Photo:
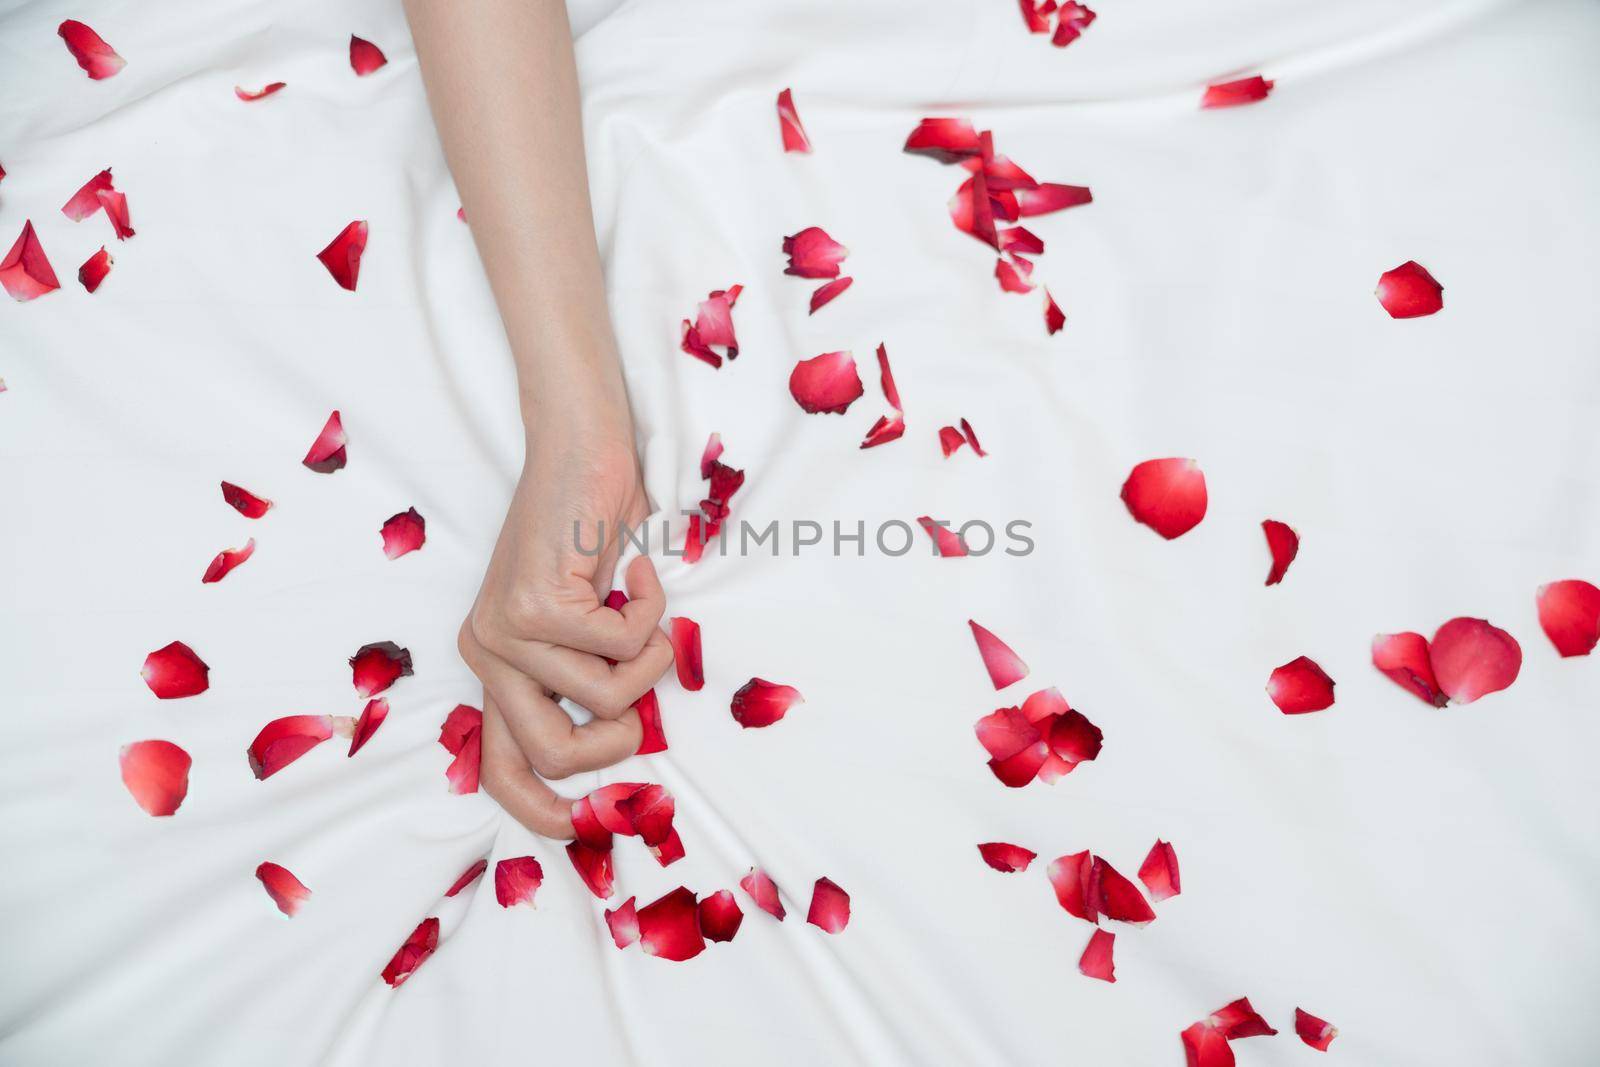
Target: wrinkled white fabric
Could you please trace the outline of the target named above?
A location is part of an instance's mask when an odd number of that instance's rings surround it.
[[[1179,1065],[1181,1028],[1244,994],[1284,1033],[1236,1045],[1246,1067],[1310,1062],[1291,1028],[1296,1005],[1339,1026],[1330,1064],[1592,1064],[1600,952],[1596,662],[1559,659],[1537,628],[1534,590],[1554,578],[1599,577],[1595,280],[1600,234],[1600,8],[1575,0],[1115,2],[1065,51],[1026,34],[1011,0],[836,0],[808,3],[635,0],[575,12],[597,222],[653,499],[668,513],[699,500],[698,454],[713,430],[748,477],[733,512],[749,520],[1028,519],[1036,552],[951,560],[826,554],[661,562],[672,610],[703,625],[707,684],[698,695],[660,686],[670,752],[566,784],[656,780],[673,790],[687,859],[661,870],[635,840],[616,849],[622,895],[731,888],[753,863],[773,873],[791,906],[782,926],[750,907],[737,939],[681,966],[617,950],[558,846],[529,837],[484,798],[448,795],[438,724],[479,692],[453,649],[518,468],[520,435],[505,342],[435,139],[399,5],[221,1],[10,2],[0,24],[0,242],[32,219],[64,289],[0,312],[0,1052],[5,1064],[1045,1064]],[[967,114],[1037,178],[1091,185],[1094,204],[1028,223],[1049,244],[1037,270],[1069,316],[1061,335],[1045,336],[1038,298],[1001,295],[983,247],[950,227],[945,205],[962,174],[899,150],[918,118]],[[1509,691],[1440,712],[1404,694],[1368,664],[1372,634],[1487,616],[1523,643],[1523,675]],[[1050,857],[1090,847],[1130,876],[1157,837],[1175,843],[1185,887],[1146,929],[1117,929],[1115,986],[1076,972],[1090,929],[1059,909],[1042,872]],[[1052,684],[1106,731],[1104,754],[1053,787],[1002,788],[971,733],[979,716]],[[391,690],[391,718],[353,761],[329,743],[264,783],[251,779],[243,749],[269,718],[359,712],[344,659],[378,639],[410,647],[417,672]],[[1131,522],[1116,494],[1133,464],[1160,455],[1198,458],[1212,493],[1205,523],[1171,544]],[[170,820],[143,815],[117,779],[118,747],[147,736],[179,742],[195,757],[189,798]],[[781,275],[780,238],[818,224],[849,246],[854,288],[812,318],[809,283]],[[868,392],[844,417],[801,414],[785,390],[795,360],[844,347],[855,351]],[[716,372],[677,351],[677,325],[710,290],[741,282],[738,361]],[[439,896],[473,860],[529,854],[546,866],[537,910],[499,908],[489,878],[449,903]],[[1286,719],[1262,693],[1270,669],[1305,653],[1338,680],[1331,711]],[[137,677],[145,653],[179,638],[212,665],[209,693],[157,702]],[[1446,286],[1441,315],[1397,323],[1372,298],[1378,274],[1414,258]],[[806,701],[769,730],[740,730],[726,702],[752,674],[799,687]],[[102,215],[72,224],[58,206],[109,164],[139,233],[118,244]],[[64,17],[89,21],[129,62],[112,80],[88,81],[54,35]],[[357,293],[335,287],[313,254],[353,218],[372,226]],[[871,353],[886,342],[908,413],[902,442],[856,448],[883,405]],[[430,913],[445,920],[441,949],[398,991],[377,976],[410,929]],[[968,636],[969,616],[1011,642],[1033,673],[996,696]],[[1196,109],[1205,83],[1259,70],[1279,84],[1265,103],[1222,113]],[[833,938],[802,922],[812,880],[826,874],[852,894],[852,924]],[[251,873],[263,859],[289,866],[315,893],[292,922],[279,917]],[[348,468],[324,477],[298,462],[333,407],[350,433]],[[378,524],[413,505],[428,519],[427,547],[393,563],[379,552]],[[1265,589],[1264,517],[1294,524],[1304,547],[1283,585]],[[789,85],[817,150],[782,155],[772,98]],[[989,871],[973,846],[996,839],[1041,853],[1025,875]],[[211,554],[255,536],[257,555],[218,586],[198,582]],[[964,416],[991,454],[940,458],[935,430]],[[357,80],[344,55],[352,31],[385,49],[389,66]],[[222,478],[277,502],[253,524],[221,503]],[[72,276],[103,242],[117,262],[93,297]],[[232,94],[277,79],[290,88],[252,106]]]

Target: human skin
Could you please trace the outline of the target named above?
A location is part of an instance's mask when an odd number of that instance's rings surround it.
[[[618,524],[636,525],[650,513],[635,449],[632,419],[610,322],[587,185],[577,79],[565,4],[558,0],[406,0],[405,6],[434,119],[510,343],[526,440],[525,463],[479,592],[457,640],[462,657],[485,686],[481,784],[509,813],[538,834],[572,838],[570,804],[545,781],[614,764],[636,751],[642,730],[633,705],[673,663],[670,645],[659,625],[666,603],[651,560],[635,558],[624,575],[629,602],[620,613],[604,606],[618,560]],[[592,722],[576,726],[552,695],[562,694],[594,713]],[[574,524],[584,531],[588,555],[575,549]],[[592,540],[599,528],[607,535],[604,550],[595,555]]]

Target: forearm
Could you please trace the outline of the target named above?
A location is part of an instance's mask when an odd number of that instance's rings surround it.
[[[524,419],[531,426],[552,415],[584,412],[607,428],[627,429],[627,404],[608,315],[588,191],[576,71],[566,10],[561,0],[406,0],[405,5],[436,125],[501,315],[516,364]]]

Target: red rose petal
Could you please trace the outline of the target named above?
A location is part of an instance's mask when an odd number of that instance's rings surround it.
[[[604,912],[607,925],[616,946],[619,950],[627,948],[639,940],[640,934],[635,897],[631,897],[616,909],[609,909]]]
[[[1092,923],[1097,923],[1098,910],[1089,893],[1090,877],[1093,865],[1091,853],[1086,850],[1079,853],[1061,856],[1049,864],[1046,873],[1058,901],[1064,909],[1074,916]]]
[[[389,705],[386,699],[376,697],[367,703],[358,719],[352,735],[351,744],[347,754],[347,758],[356,754],[378,730],[389,713]]]
[[[437,950],[440,925],[438,918],[428,917],[421,922],[397,951],[382,972],[382,978],[389,986],[398,988]]]
[[[1442,309],[1442,287],[1425,268],[1413,261],[1409,261],[1381,275],[1375,293],[1382,307],[1392,318],[1401,319],[1432,315]]]
[[[1272,560],[1271,566],[1265,584],[1270,586],[1281,582],[1288,568],[1296,557],[1299,545],[1298,534],[1287,524],[1269,519],[1262,522],[1262,526]]]
[[[1000,842],[981,843],[977,847],[985,863],[995,870],[1005,873],[1017,873],[1025,871],[1036,857],[1036,853],[1021,846]]]
[[[1103,929],[1095,929],[1079,961],[1080,974],[1111,983],[1115,982],[1113,954],[1115,934]]]
[[[264,726],[248,748],[247,754],[252,771],[258,780],[264,780],[286,767],[334,735],[336,723],[332,716],[296,715],[275,719]]]
[[[731,315],[732,310],[742,290],[742,286],[734,285],[725,290],[715,290],[699,305],[694,323],[684,320],[682,324],[681,350],[700,359],[714,367],[720,367],[724,357],[730,361],[737,357],[739,350]],[[712,346],[721,346],[725,353],[718,354]]]
[[[87,292],[94,293],[109,273],[114,260],[103,246],[79,267],[78,279]]]
[[[350,66],[357,76],[367,76],[385,65],[387,60],[382,51],[375,44],[353,35],[350,37],[349,52]]]
[[[927,154],[943,163],[952,163],[980,153],[981,147],[977,133],[968,120],[947,118],[924,118],[908,137],[903,149],[907,153]]]
[[[850,899],[848,894],[828,877],[821,877],[816,880],[806,921],[831,934],[837,934],[845,929],[850,919]]]
[[[524,903],[534,907],[536,893],[542,884],[543,874],[542,867],[536,857],[525,856],[499,860],[496,866],[495,875],[496,900],[503,909]]]
[[[682,688],[692,692],[699,691],[704,686],[700,628],[698,623],[685,617],[670,619],[669,630],[678,680]]]
[[[214,557],[203,574],[202,583],[207,584],[219,582],[235,568],[248,560],[253,554],[256,542],[251,537],[242,548],[223,550]]]
[[[1022,226],[1014,226],[1000,232],[1001,252],[1025,255],[1035,255],[1044,253],[1044,241]]]
[[[733,719],[745,728],[756,728],[769,726],[781,720],[794,705],[803,702],[803,698],[797,689],[787,685],[771,683],[759,678],[753,677],[733,695],[730,708]]]
[[[1186,1029],[1180,1035],[1186,1055],[1186,1067],[1235,1067],[1236,1060],[1228,1043],[1221,1033],[1203,1022],[1196,1022]]]
[[[19,236],[0,265],[0,285],[17,302],[26,302],[59,288],[59,282],[40,244],[30,221],[26,221]]]
[[[111,77],[124,68],[126,61],[90,27],[81,22],[68,19],[59,24],[58,32],[72,56],[92,80],[101,80]]]
[[[997,249],[1001,246],[994,219],[998,213],[995,198],[990,195],[983,172],[979,171],[961,185],[948,203],[948,209],[953,225],[959,230]]]
[[[253,102],[271,96],[286,87],[286,82],[274,82],[268,84],[258,91],[248,91],[240,87],[236,86],[234,91],[238,99],[245,102]]]
[[[311,891],[287,868],[273,862],[264,862],[258,865],[255,874],[278,909],[287,917],[293,917],[306,900],[311,896]]]
[[[959,430],[952,426],[940,427],[938,434],[942,455],[946,458],[966,444],[966,439]]]
[[[209,668],[189,646],[179,641],[173,642],[149,654],[143,664],[141,676],[154,694],[161,699],[175,699],[198,695],[209,688]]]
[[[1033,0],[1020,0],[1021,14],[1030,33],[1042,34],[1050,31],[1049,16],[1055,9],[1055,0],[1044,0],[1040,4]]]
[[[1170,458],[1144,461],[1135,466],[1122,487],[1121,497],[1135,520],[1149,527],[1166,539],[1175,539],[1195,527],[1206,516],[1207,496],[1204,475],[1193,459]]]
[[[1160,902],[1180,894],[1181,884],[1178,863],[1174,848],[1168,843],[1158,839],[1139,869],[1138,877],[1145,886],[1151,900]]]
[[[1338,1036],[1338,1029],[1325,1021],[1297,1007],[1295,1011],[1295,1031],[1304,1043],[1319,1051],[1326,1051],[1334,1038]]]
[[[634,755],[646,755],[666,751],[669,747],[665,736],[659,701],[654,689],[650,689],[632,706],[640,718],[642,732],[640,744]]]
[[[1101,751],[1103,743],[1103,734],[1099,728],[1078,711],[1068,708],[1057,717],[1051,724],[1047,739],[1050,750],[1065,765],[1061,769],[1062,773],[1069,772],[1082,762],[1093,761]]]
[[[392,516],[383,523],[380,532],[384,554],[388,559],[393,560],[423,547],[426,541],[426,523],[424,517],[413,507],[404,512]]]
[[[348,438],[342,426],[340,411],[334,410],[302,461],[303,465],[319,473],[332,473],[344,467],[347,460],[346,449]]]
[[[1454,618],[1439,628],[1429,646],[1429,658],[1441,691],[1455,703],[1466,704],[1510,686],[1517,679],[1522,660],[1521,647],[1510,634],[1489,624],[1486,620],[1471,618]]]
[[[594,820],[605,832],[626,835],[638,835],[635,817],[623,806],[637,793],[648,788],[658,790],[662,788],[638,782],[618,782],[604,786],[592,791],[575,804],[574,820],[576,825],[578,817],[576,808],[587,801]],[[598,840],[590,840],[580,836],[580,840],[598,846]]]
[[[892,415],[880,417],[869,430],[860,447],[864,449],[887,443],[903,436],[905,425],[900,397],[890,367],[885,345],[880,342],[876,351],[880,372],[880,385],[887,401],[893,410]]]
[[[445,772],[451,793],[458,796],[478,792],[481,754],[482,711],[464,704],[455,706],[442,725],[439,741],[455,757]]]
[[[698,916],[700,928],[706,939],[713,942],[728,942],[733,940],[743,919],[743,913],[731,892],[727,890],[722,890],[701,900],[698,906]]]
[[[673,961],[685,961],[698,955],[706,948],[699,924],[699,909],[693,893],[681,885],[648,905],[637,910],[640,944],[646,954]]]
[[[811,144],[795,107],[790,89],[786,88],[777,95],[777,108],[784,151],[806,153],[811,151]]]
[[[967,419],[961,418],[960,423],[961,431],[966,441],[979,457],[984,457],[988,454],[982,447],[973,428]]]
[[[825,284],[814,291],[810,299],[808,314],[813,314],[846,290],[853,284],[853,278],[845,276]]]
[[[675,802],[670,793],[658,784],[645,784],[636,789],[615,806],[617,811],[626,821],[632,833],[637,834],[647,846],[656,847],[668,840],[673,832],[672,824],[675,813]]]
[[[1011,648],[989,630],[969,618],[969,626],[986,669],[996,690],[1003,689],[1027,676],[1030,670]]]
[[[739,884],[759,908],[781,922],[785,917],[786,911],[781,901],[778,887],[768,874],[759,868],[752,868]]]
[[[1436,707],[1444,707],[1449,699],[1440,689],[1432,668],[1427,640],[1413,631],[1377,636],[1372,641],[1372,659],[1375,667],[1395,682]]]
[[[1200,105],[1202,109],[1212,109],[1238,106],[1255,102],[1265,99],[1274,86],[1274,82],[1257,75],[1242,79],[1208,86],[1204,94]]]
[[[995,276],[1002,290],[1011,293],[1027,293],[1033,290],[1034,286],[1026,280],[1025,274],[1017,268],[1026,261],[1014,256],[1010,262],[1005,258],[996,259]]]
[[[1033,781],[1051,753],[1039,727],[1017,707],[999,709],[981,718],[974,727],[977,739],[991,757],[989,764],[991,771],[1009,788],[1020,788]]]
[[[1045,293],[1045,302],[1044,317],[1048,335],[1053,335],[1061,330],[1064,326],[1066,317],[1057,303],[1046,288]]]
[[[1091,203],[1093,199],[1091,188],[1087,187],[1054,183],[1040,183],[1036,187],[1016,189],[1015,194],[1018,214],[1022,217],[1033,217]]]
[[[317,256],[339,286],[350,291],[356,291],[361,259],[367,243],[369,230],[368,223],[361,219],[348,224]]]
[[[594,896],[602,900],[609,898],[614,891],[614,875],[611,850],[599,850],[576,840],[567,844],[566,852],[576,871]]]
[[[963,557],[968,554],[966,547],[958,532],[951,529],[944,523],[929,516],[920,516],[917,521],[933,540],[936,555],[944,558]]]
[[[667,839],[660,844],[650,848],[651,853],[661,867],[666,867],[684,857],[685,851],[680,837],[676,830],[672,830]]]
[[[124,240],[136,234],[130,224],[126,195],[120,192],[108,189],[101,189],[96,194],[98,201],[113,225],[115,234],[118,240]]]
[[[1270,676],[1266,689],[1269,696],[1282,713],[1292,715],[1320,711],[1332,706],[1334,702],[1334,682],[1316,662],[1305,656],[1301,656],[1275,669]]]
[[[852,354],[847,351],[836,351],[799,361],[793,369],[789,381],[791,395],[803,410],[809,413],[828,413],[843,414],[855,400],[862,396],[864,391]]]
[[[1206,1021],[1228,1040],[1232,1040],[1256,1036],[1272,1036],[1278,1034],[1253,1007],[1246,996],[1234,1001],[1213,1013]]]
[[[487,858],[477,860],[463,872],[446,892],[445,897],[454,897],[481,877],[487,868]]]
[[[250,519],[259,519],[273,506],[272,502],[225,481],[220,483],[224,500],[241,514]]]
[[[1587,581],[1568,579],[1547,584],[1538,590],[1537,601],[1540,625],[1562,658],[1589,655],[1600,641],[1600,589]]]
[[[352,682],[359,697],[369,698],[385,691],[400,678],[413,675],[413,666],[410,651],[390,641],[382,641],[362,646],[347,662],[352,670]]]
[[[107,168],[98,173],[81,186],[63,206],[61,211],[70,219],[76,222],[89,217],[103,208],[98,193],[114,189],[111,169]]]
[[[836,241],[820,227],[811,226],[783,239],[782,252],[789,257],[789,265],[783,273],[800,277],[821,279],[836,278],[840,273],[840,264],[848,254],[848,249]]]
[[[1157,916],[1136,885],[1118,872],[1100,857],[1094,856],[1086,891],[1100,913],[1111,919],[1135,925],[1142,925],[1154,920]]]
[[[143,740],[124,745],[120,750],[119,761],[122,780],[128,791],[143,810],[151,816],[170,816],[176,812],[186,797],[188,786],[188,776],[192,761],[188,753],[177,745],[165,740]]]
[[[1068,0],[1058,8],[1056,29],[1052,39],[1052,44],[1058,47],[1064,47],[1079,37],[1097,17],[1095,12],[1088,8],[1071,0]],[[1107,950],[1109,965],[1109,946]]]

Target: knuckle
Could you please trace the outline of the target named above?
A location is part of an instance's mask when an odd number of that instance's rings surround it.
[[[560,779],[568,777],[577,770],[576,753],[570,743],[563,742],[558,744],[547,745],[534,755],[532,762],[535,770],[545,779]]]
[[[513,633],[525,635],[540,632],[548,618],[549,608],[544,598],[535,593],[524,591],[513,592],[508,598],[503,609],[505,621]]]

